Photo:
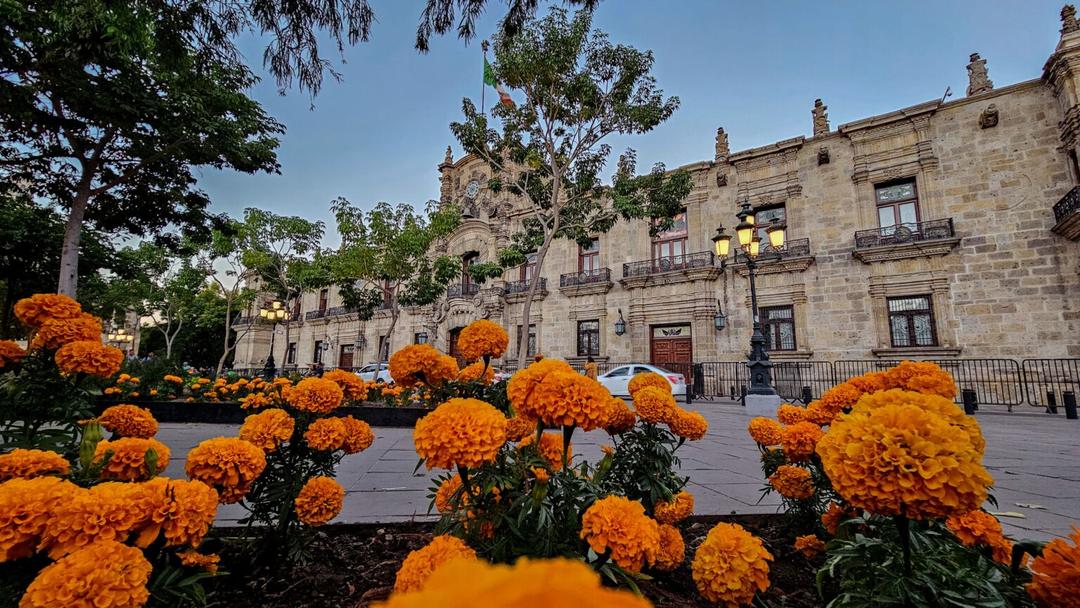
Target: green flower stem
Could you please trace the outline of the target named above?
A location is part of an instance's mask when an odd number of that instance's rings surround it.
[[[563,470],[567,467],[569,447],[570,446],[571,438],[576,428],[576,425],[563,426],[563,441],[562,460]]]

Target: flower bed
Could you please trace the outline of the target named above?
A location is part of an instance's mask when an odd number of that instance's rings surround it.
[[[252,412],[242,408],[240,403],[235,401],[194,403],[182,401],[156,401],[128,400],[127,402],[149,410],[159,422],[184,423],[239,424]],[[364,405],[343,406],[335,410],[344,415],[350,415],[366,422],[371,426],[412,428],[419,418],[430,412],[431,408],[386,406],[378,403],[365,402]],[[115,402],[111,401],[103,401],[97,405],[100,412]]]

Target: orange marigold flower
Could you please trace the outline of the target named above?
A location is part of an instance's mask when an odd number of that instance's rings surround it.
[[[83,373],[93,376],[108,378],[115,374],[119,370],[124,358],[123,352],[117,348],[104,346],[98,341],[87,340],[67,343],[56,351],[54,359],[61,372],[65,374]]]
[[[253,393],[239,399],[239,402],[242,409],[250,409],[257,410],[273,404],[273,399],[264,393]]]
[[[346,437],[346,426],[342,419],[335,417],[329,417],[314,420],[303,435],[308,446],[315,450],[326,451],[333,451],[338,449],[344,444]]]
[[[846,519],[850,518],[853,514],[835,502],[830,502],[824,514],[822,514],[820,519],[823,526],[829,534],[835,536],[839,529],[840,524]]]
[[[815,490],[811,473],[806,469],[792,465],[781,465],[768,479],[770,486],[785,498],[796,500],[802,500],[810,498]]]
[[[862,375],[849,378],[846,382],[858,390],[864,393],[872,393],[889,388],[889,384],[887,380],[887,374],[884,372],[869,372]]]
[[[389,372],[395,383],[403,387],[409,387],[419,384],[437,385],[456,378],[458,373],[457,364],[454,358],[443,354],[429,344],[413,344],[400,349],[389,358]]]
[[[854,384],[848,382],[844,382],[837,385],[824,392],[819,399],[815,401],[820,407],[834,415],[849,409],[865,394],[863,390]]]
[[[939,518],[976,509],[985,501],[992,479],[981,464],[982,453],[973,442],[970,430],[957,419],[947,417],[909,402],[905,391],[886,391],[865,397],[875,399],[881,395],[895,394],[895,402],[881,405],[861,402],[851,412],[838,418],[816,447],[824,469],[838,495],[855,507],[881,515],[905,515],[914,519]]]
[[[485,385],[490,385],[494,379],[494,368],[482,361],[477,361],[461,369],[458,375],[458,380],[466,382],[478,381]]]
[[[342,509],[345,492],[344,488],[331,477],[323,476],[316,476],[307,480],[294,502],[297,516],[300,521],[306,525],[313,526],[319,526],[328,522],[338,515]]]
[[[0,482],[18,478],[28,479],[40,476],[52,475],[65,476],[70,472],[70,463],[58,453],[35,449],[23,449],[19,448],[4,454],[0,454]]]
[[[981,509],[977,509],[961,515],[953,515],[946,520],[946,525],[963,545],[970,547],[986,546],[990,548],[992,559],[999,563],[1007,565],[1011,563],[1012,551],[1012,542],[1005,536],[1001,525],[997,518]]]
[[[537,450],[539,454],[553,470],[557,471],[563,469],[563,438],[561,434],[557,432],[543,432],[540,437],[540,441],[537,446]],[[535,444],[536,434],[529,434],[519,443],[519,447],[526,447]],[[573,446],[572,442],[567,446],[566,461],[568,462],[572,459]]]
[[[50,558],[55,559],[101,540],[112,540],[123,542],[133,533],[143,529],[154,511],[160,507],[161,496],[148,484],[120,482],[104,482],[87,490],[76,488],[55,505],[41,537],[39,548],[47,551]]]
[[[901,361],[901,363],[885,372],[885,388],[895,388],[943,397],[952,400],[957,394],[955,383],[951,375],[935,363],[927,362]]]
[[[655,564],[655,569],[662,572],[670,572],[679,567],[685,560],[685,543],[679,530],[672,525],[662,524],[659,528],[660,542]]]
[[[494,460],[499,450],[506,441],[506,430],[507,422],[505,416],[490,404],[476,399],[453,398],[440,405],[433,411],[416,422],[413,435],[416,451],[423,458],[428,469],[435,467],[449,469],[455,466],[472,468]]]
[[[403,561],[397,573],[394,588],[395,593],[403,593],[421,590],[435,571],[443,565],[454,560],[477,560],[476,552],[459,538],[448,535],[440,535],[433,538],[429,544],[417,550],[410,552]],[[443,605],[440,601],[437,605]]]
[[[56,318],[45,321],[35,333],[30,345],[31,350],[43,348],[52,350],[71,342],[82,341],[101,341],[102,323],[99,318],[88,313],[80,313],[79,315],[69,318]]]
[[[205,483],[220,492],[220,501],[225,504],[238,502],[247,492],[254,481],[262,473],[266,466],[266,458],[263,450],[248,442],[238,438],[220,437],[203,441],[188,453],[185,468],[188,477]]]
[[[637,420],[637,415],[622,398],[612,396],[610,400],[608,424],[605,427],[605,431],[612,435],[616,435],[624,433],[633,428]]]
[[[505,353],[509,341],[507,333],[501,326],[487,319],[482,319],[473,322],[461,330],[457,342],[458,350],[466,360],[475,360],[485,358],[499,358]]]
[[[148,490],[157,494],[154,508],[150,511],[148,524],[140,533],[136,545],[147,546],[161,534],[166,539],[166,546],[198,546],[208,532],[216,516],[219,497],[214,489],[200,481],[157,478],[143,485]]]
[[[310,377],[302,380],[289,390],[287,397],[289,404],[299,410],[316,414],[329,414],[341,405],[344,393],[340,386],[333,381],[315,377]]]
[[[459,475],[453,475],[443,481],[439,486],[435,494],[434,503],[437,510],[441,513],[452,513],[455,509],[451,499],[462,489],[462,481]]]
[[[27,354],[27,351],[22,348],[18,343],[10,340],[0,340],[0,369],[19,363]]]
[[[657,521],[663,524],[673,525],[687,518],[693,513],[694,505],[694,498],[692,494],[685,490],[676,493],[670,501],[658,501],[654,507],[654,516]]]
[[[611,559],[621,567],[633,572],[640,572],[643,566],[653,564],[660,550],[660,535],[658,522],[646,516],[644,506],[638,501],[633,501],[621,496],[608,496],[593,503],[585,512],[582,517],[580,537],[585,540],[596,554],[601,555],[610,552]]]
[[[82,311],[81,306],[77,301],[65,295],[59,294],[34,294],[33,296],[19,300],[14,307],[15,316],[24,324],[32,328],[38,328],[49,319],[64,319],[78,316]]]
[[[100,479],[123,481],[143,481],[158,475],[167,468],[171,454],[169,448],[158,440],[128,437],[114,440],[102,440],[97,444],[93,459],[94,465],[103,465],[100,474]]]
[[[692,575],[699,592],[710,602],[734,608],[750,604],[757,592],[763,592],[769,588],[769,562],[774,558],[764,547],[761,540],[737,524],[718,523],[708,534],[697,550],[691,565]]]
[[[795,549],[808,559],[813,559],[822,554],[825,550],[825,543],[815,535],[811,534],[796,537],[794,544]]]
[[[637,374],[631,378],[628,384],[628,392],[631,397],[635,396],[638,390],[647,387],[654,387],[671,394],[672,390],[671,385],[666,378],[654,372],[645,372]]]
[[[375,436],[370,426],[367,422],[357,419],[350,415],[340,418],[345,428],[345,437],[340,448],[347,454],[355,454],[367,449],[374,443]]]
[[[516,411],[520,415],[526,412],[532,411],[529,406],[533,391],[548,374],[555,372],[575,373],[573,369],[564,361],[553,359],[544,359],[533,363],[513,375],[507,383],[507,396]]]
[[[675,416],[669,421],[669,426],[672,432],[681,438],[693,441],[699,440],[703,438],[707,432],[708,428],[708,423],[702,414],[677,408]]]
[[[633,401],[637,417],[646,422],[655,424],[660,423],[666,423],[673,419],[677,411],[678,407],[672,394],[668,391],[652,386],[646,386],[639,389],[633,397]]]
[[[840,412],[829,409],[825,407],[818,401],[813,401],[805,408],[804,419],[807,421],[822,427],[830,425]]]
[[[98,418],[98,422],[107,430],[113,433],[116,437],[151,438],[158,432],[158,424],[149,410],[128,404],[121,404],[107,407]]]
[[[785,403],[779,406],[777,412],[777,419],[781,424],[788,425],[792,425],[805,420],[806,409],[799,406]]]
[[[190,568],[197,568],[205,571],[211,574],[216,574],[221,557],[217,554],[203,554],[194,549],[184,551],[178,552],[177,555],[180,559],[182,566]]]
[[[748,425],[748,431],[750,435],[757,444],[768,447],[781,444],[782,427],[779,422],[770,418],[760,416],[751,419]]]
[[[531,471],[534,477],[538,483],[545,483],[549,481],[550,475],[546,469],[541,467],[533,467]]]
[[[896,389],[891,389],[873,394],[867,395],[860,399],[857,406],[861,410],[870,410],[887,405],[899,403],[913,405],[947,419],[951,425],[963,430],[968,436],[980,456],[985,452],[985,441],[978,423],[974,417],[966,415],[961,408],[951,400],[940,396]]]
[[[1072,543],[1060,538],[1052,540],[1044,546],[1042,554],[1031,563],[1032,580],[1025,586],[1028,593],[1040,608],[1080,608],[1080,595],[1076,594],[1080,586],[1080,529],[1074,526],[1069,536]]]
[[[169,374],[163,377],[163,381],[176,384],[181,384],[184,382],[182,378],[178,376]]]
[[[69,496],[82,490],[70,482],[54,477],[38,477],[31,479],[15,478],[0,484],[0,563],[31,556],[35,550],[56,506],[68,500]]]
[[[536,560],[521,558],[513,565],[494,565],[479,559],[450,559],[428,578],[419,591],[394,593],[380,608],[472,608],[480,603],[486,608],[519,608],[523,606],[544,606],[554,608],[593,606],[608,608],[650,608],[651,602],[629,591],[602,587],[598,574],[580,561],[563,558]]]
[[[537,420],[524,416],[518,415],[507,419],[507,437],[508,441],[520,441],[528,435],[535,433],[537,425]]]
[[[575,372],[554,371],[545,375],[542,381],[534,387],[528,400],[517,410],[520,414],[541,420],[548,426],[575,426],[587,431],[603,427],[610,419],[610,393],[597,381]]]
[[[84,607],[105,608],[140,608],[148,601],[149,593],[146,586],[153,567],[138,548],[127,546],[113,540],[102,540],[68,555],[42,569],[26,590],[19,603],[19,608],[61,608]]]
[[[345,401],[358,402],[366,400],[368,396],[368,389],[365,383],[357,374],[343,370],[335,369],[324,373],[321,378],[335,382],[343,391]]]
[[[280,444],[290,440],[295,430],[295,420],[285,410],[278,408],[270,408],[259,413],[247,416],[239,429],[238,438],[251,443],[268,453],[276,451]]]
[[[809,460],[814,454],[817,444],[824,434],[820,427],[810,422],[804,421],[783,428],[781,435],[781,444],[784,454],[790,462],[800,462]]]

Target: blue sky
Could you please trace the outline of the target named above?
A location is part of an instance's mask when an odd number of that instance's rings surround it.
[[[683,103],[672,119],[646,135],[612,139],[613,159],[627,145],[637,148],[640,169],[662,160],[669,167],[712,158],[715,127],[724,126],[736,151],[811,132],[812,101],[820,96],[828,106],[832,126],[940,97],[950,85],[955,97],[965,94],[967,55],[977,51],[988,61],[989,75],[997,87],[1039,77],[1044,63],[1058,41],[1060,1],[828,1],[722,2],[714,0],[603,0],[593,23],[619,42],[654,50],[657,84]],[[372,0],[378,19],[371,42],[346,49],[341,82],[327,81],[316,99],[294,89],[282,97],[268,77],[252,93],[288,129],[279,148],[280,176],[203,170],[198,184],[212,196],[214,211],[238,214],[248,205],[332,223],[327,205],[340,195],[365,208],[379,201],[422,203],[439,195],[437,166],[448,143],[461,155],[447,125],[459,117],[462,97],[480,98],[482,58],[477,40],[467,45],[453,36],[437,38],[426,56],[411,47],[422,0]],[[489,13],[480,23],[479,32],[491,33],[505,6],[500,0],[489,0]],[[253,40],[243,46],[253,63],[261,61],[262,44]],[[489,89],[487,104],[498,99]]]

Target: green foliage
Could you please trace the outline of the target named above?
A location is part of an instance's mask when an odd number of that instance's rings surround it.
[[[995,563],[980,551],[962,546],[940,522],[910,522],[909,540],[905,539],[904,527],[891,518],[871,517],[848,520],[844,525],[847,532],[828,543],[828,559],[818,574],[819,592],[828,582],[839,586],[839,594],[828,603],[829,608],[885,608],[890,606],[917,608],[1005,608],[1031,605],[1006,567]],[[910,558],[905,558],[905,544],[909,546]]]
[[[56,451],[72,460],[76,455],[81,435],[79,421],[93,417],[93,395],[87,388],[89,382],[81,373],[70,379],[60,375],[53,360],[53,351],[37,350],[32,352],[13,370],[0,374],[0,453],[15,448],[32,448]]]
[[[625,433],[613,438],[615,449],[610,468],[604,479],[605,490],[642,502],[648,513],[653,513],[656,503],[669,500],[685,486],[689,478],[674,473],[681,462],[675,453],[682,442],[669,431],[657,425],[646,423],[641,423]]]

